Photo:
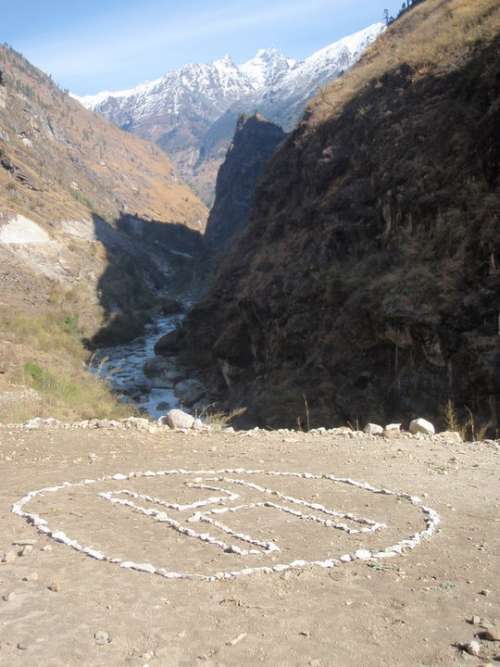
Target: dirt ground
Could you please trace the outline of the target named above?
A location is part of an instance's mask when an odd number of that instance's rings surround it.
[[[500,657],[500,642],[480,640],[481,656],[472,657],[455,646],[481,635],[484,624],[500,621],[500,448],[494,444],[443,443],[427,440],[374,440],[300,434],[150,433],[114,430],[83,431],[45,430],[0,429],[0,551],[9,554],[0,565],[0,666],[116,665],[162,667],[267,665],[333,667],[480,665]],[[334,558],[361,548],[377,551],[426,528],[422,513],[403,498],[377,494],[330,480],[266,475],[265,471],[329,473],[422,497],[442,517],[438,533],[402,556],[374,561],[355,561],[327,569],[318,565],[207,582],[200,577],[252,567]],[[186,535],[126,506],[106,501],[101,492],[161,511],[158,499],[183,505],[226,494],[223,506],[238,507],[237,511],[209,515],[232,529],[235,537],[214,524],[203,524],[203,529],[222,541],[250,547],[241,534],[280,548],[269,553],[237,554]],[[136,471],[175,470],[189,472],[68,487],[34,497],[25,507],[78,541],[117,559],[145,563],[192,575],[196,578],[172,580],[91,558],[36,532],[35,528],[11,512],[11,505],[31,491],[52,485]],[[353,534],[261,504],[263,499],[285,504],[284,496],[305,500],[386,525],[377,531]],[[200,524],[186,521],[192,513],[170,508],[166,512],[198,531]],[[220,471],[239,468],[264,472],[203,474],[194,471]],[[370,525],[347,517],[350,529]],[[270,488],[279,494],[263,498],[261,487]],[[294,503],[292,509],[308,513],[308,508]]]

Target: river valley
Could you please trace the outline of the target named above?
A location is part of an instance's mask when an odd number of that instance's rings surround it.
[[[158,418],[166,413],[170,409],[178,406],[180,402],[174,392],[174,381],[166,379],[162,376],[153,378],[147,377],[144,371],[144,364],[155,356],[154,347],[160,337],[174,330],[183,317],[183,314],[157,316],[151,323],[146,325],[144,334],[128,343],[120,345],[98,349],[92,357],[89,367],[90,371],[106,381],[120,400],[131,404],[141,411],[147,413],[150,417]]]

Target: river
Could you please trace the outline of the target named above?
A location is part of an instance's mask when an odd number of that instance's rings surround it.
[[[101,348],[95,352],[89,365],[91,372],[105,380],[116,395],[123,401],[131,404],[141,411],[156,419],[164,414],[170,408],[179,407],[179,401],[174,392],[173,381],[170,385],[166,380],[160,381],[146,377],[143,370],[145,362],[155,356],[154,345],[160,337],[175,329],[178,324],[183,318],[183,314],[156,317],[154,321],[146,326],[144,335],[128,343],[111,347]],[[169,406],[159,407],[163,403]]]

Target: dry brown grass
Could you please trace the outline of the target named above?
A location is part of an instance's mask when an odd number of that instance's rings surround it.
[[[54,85],[50,79],[10,49],[0,46],[0,65],[4,73],[4,87],[7,97],[6,109],[0,108],[0,128],[9,141],[0,141],[0,149],[19,171],[13,174],[0,169],[0,212],[23,214],[39,222],[52,224],[58,220],[88,218],[91,211],[109,219],[117,218],[121,211],[129,211],[145,218],[181,223],[197,228],[197,221],[206,219],[206,208],[188,187],[178,181],[169,158],[154,145],[119,129],[100,116],[87,110]],[[18,180],[19,173],[28,179],[28,185]]]
[[[117,418],[131,415],[131,408],[118,403],[105,383],[91,375],[86,369],[88,354],[83,345],[77,316],[62,309],[58,306],[52,306],[42,313],[12,313],[6,309],[0,310],[0,336],[2,371],[0,378],[0,393],[13,391],[28,387],[36,391],[35,395],[28,393],[18,401],[0,403],[0,422],[14,423],[38,416],[70,420],[90,418]]]
[[[317,123],[340,113],[346,104],[374,80],[406,63],[416,69],[416,77],[447,72],[464,61],[471,50],[480,42],[489,42],[500,34],[500,3],[496,0],[427,0],[399,18],[367,51],[358,64],[345,75],[320,91],[309,107],[312,114],[312,122]]]

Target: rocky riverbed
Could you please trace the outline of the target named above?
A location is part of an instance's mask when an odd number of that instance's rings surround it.
[[[155,351],[158,342],[173,332],[184,317],[184,310],[189,305],[171,301],[168,308],[169,314],[158,315],[151,323],[146,326],[144,335],[139,337],[128,343],[120,345],[98,349],[93,356],[89,367],[91,371],[108,382],[113,391],[124,401],[133,405],[142,412],[154,418],[158,418],[173,408],[180,407],[192,408],[197,413],[203,409],[202,401],[205,394],[203,386],[196,380],[186,377],[177,365],[175,356],[168,354],[160,356]]]

